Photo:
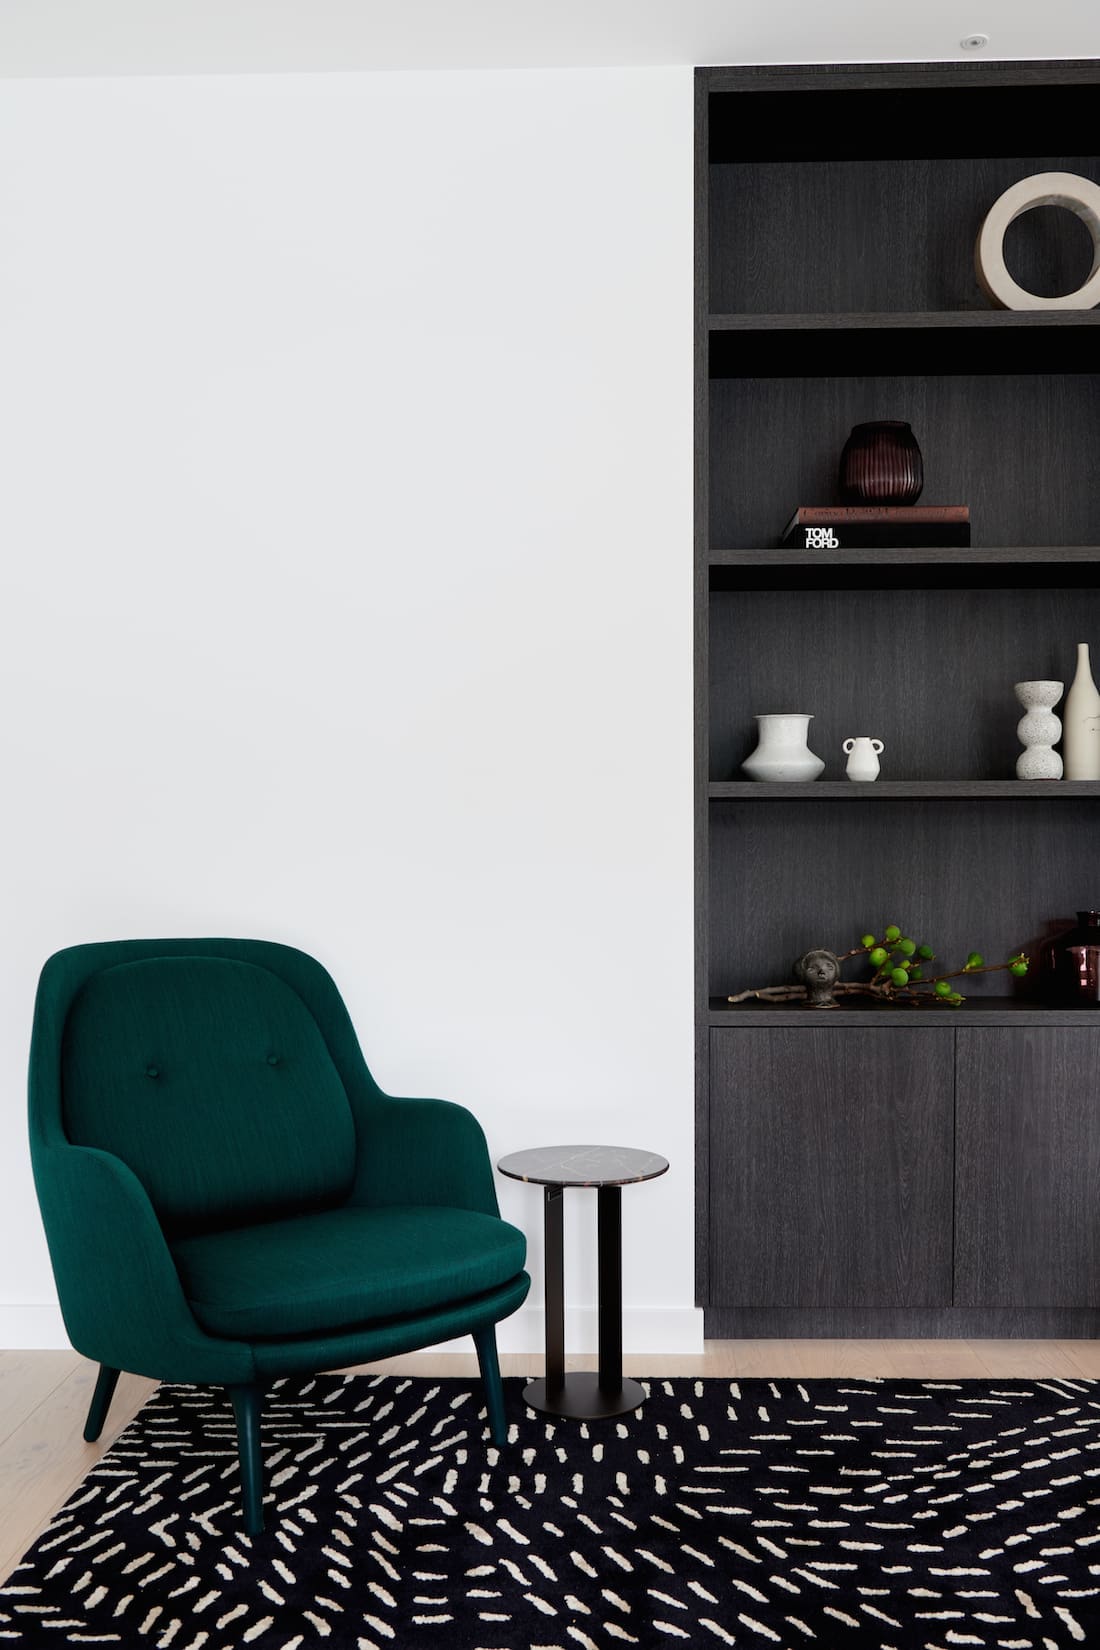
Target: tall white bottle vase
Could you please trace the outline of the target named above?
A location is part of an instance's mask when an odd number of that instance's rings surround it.
[[[1090,669],[1089,644],[1080,642],[1077,646],[1077,670],[1062,710],[1064,775],[1067,780],[1100,780],[1100,695]]]
[[[1064,683],[1050,680],[1034,680],[1015,684],[1014,691],[1026,713],[1018,723],[1017,734],[1025,748],[1017,759],[1015,776],[1022,780],[1057,780],[1063,776],[1063,758],[1052,748],[1062,733],[1062,725],[1054,710],[1064,690]]]

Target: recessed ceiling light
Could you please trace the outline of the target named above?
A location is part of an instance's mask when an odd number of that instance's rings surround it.
[[[989,44],[989,36],[983,33],[975,33],[962,38],[960,44],[963,50],[979,50]]]

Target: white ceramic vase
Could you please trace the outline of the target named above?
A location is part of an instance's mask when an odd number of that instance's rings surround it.
[[[816,780],[824,770],[825,762],[811,752],[808,746],[808,730],[812,715],[797,713],[778,713],[757,716],[758,745],[741,767],[754,781],[795,783]]]
[[[885,749],[883,742],[874,738],[861,736],[845,739],[842,748],[848,758],[846,772],[849,780],[857,782],[871,782],[877,779],[880,771],[879,756]]]
[[[1064,776],[1067,780],[1100,780],[1100,694],[1091,673],[1088,643],[1078,643],[1077,648],[1077,669],[1063,708],[1063,742]]]
[[[1036,680],[1016,683],[1013,690],[1026,713],[1017,725],[1017,735],[1025,748],[1017,759],[1015,776],[1022,780],[1057,780],[1063,776],[1063,759],[1052,747],[1062,733],[1062,724],[1053,708],[1058,702],[1064,690],[1063,682],[1047,680]]]

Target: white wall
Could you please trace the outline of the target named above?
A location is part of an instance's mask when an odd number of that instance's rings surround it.
[[[243,933],[285,940],[318,954],[340,982],[377,1078],[391,1093],[440,1093],[477,1111],[495,1155],[533,1143],[608,1139],[665,1151],[672,1173],[623,1195],[628,1344],[642,1350],[698,1345],[692,1286],[691,483],[692,91],[688,69],[0,83],[0,718],[4,898],[0,1027],[0,1345],[54,1345],[61,1333],[28,1164],[24,1122],[26,1053],[37,969],[58,946],[124,935]],[[541,1201],[536,1189],[501,1184],[502,1211],[531,1234],[532,1304],[501,1335],[511,1349],[541,1345]],[[594,1208],[579,1192],[569,1205],[568,1288],[577,1307],[595,1302]],[[593,1343],[590,1309],[570,1332]]]
[[[275,0],[67,0],[5,0],[0,9],[0,74],[27,76],[214,73],[434,68],[467,69],[621,65],[838,63],[1093,57],[1100,52],[1100,18],[1092,0],[999,0],[967,12],[954,0],[923,0],[918,7],[867,0],[770,0],[766,6],[724,0],[559,0],[542,5],[508,0]],[[989,45],[976,53],[963,48],[960,40],[976,28],[990,30]]]

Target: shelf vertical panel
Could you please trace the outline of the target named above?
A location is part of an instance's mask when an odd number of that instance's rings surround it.
[[[708,1052],[709,958],[709,692],[710,418],[708,354],[710,300],[709,265],[709,77],[705,70],[695,71],[695,221],[694,408],[695,430],[694,512],[694,633],[695,665],[694,696],[695,989],[695,1285],[697,1305],[709,1300],[709,1238],[710,1194],[708,1140],[710,1085]]]

